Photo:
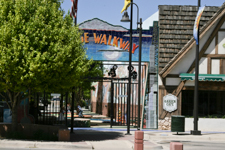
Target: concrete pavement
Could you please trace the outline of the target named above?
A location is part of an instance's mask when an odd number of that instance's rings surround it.
[[[134,146],[134,133],[136,130],[136,128],[131,128],[130,131],[131,135],[124,135],[128,132],[126,128],[120,128],[116,127],[114,128],[104,127],[98,128],[100,127],[95,127],[91,128],[74,128],[74,133],[71,134],[71,140],[68,142],[62,142],[58,141],[54,142],[38,141],[11,140],[0,139],[0,148],[29,148],[42,149],[40,148],[47,149],[58,149],[89,150],[93,149],[98,150],[112,150],[116,149],[121,150],[132,150]],[[187,141],[192,142],[200,141],[221,142],[225,141],[225,132],[202,132],[202,135],[198,136],[190,135],[189,131],[183,133],[179,133],[178,135],[174,132],[167,131],[153,130],[144,130],[144,150],[152,150],[161,149],[168,150],[168,146],[161,144],[163,142],[168,141],[166,142],[175,141],[182,142]]]

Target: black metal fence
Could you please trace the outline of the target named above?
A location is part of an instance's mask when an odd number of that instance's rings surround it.
[[[113,113],[114,118],[113,123],[114,126],[126,126],[127,124],[127,95],[128,83],[114,83],[112,84],[113,92],[113,100],[114,106],[113,110],[114,114]],[[131,86],[131,98],[130,103],[131,101],[130,108],[130,125],[135,126],[137,126],[138,120],[138,94],[137,90],[138,86],[138,83],[132,83]]]

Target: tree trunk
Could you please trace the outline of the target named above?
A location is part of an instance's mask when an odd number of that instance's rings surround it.
[[[15,131],[17,131],[18,123],[18,113],[17,115],[18,111],[17,112],[18,108],[18,105],[14,105],[16,106],[12,107],[12,111],[11,109],[12,113],[12,129],[13,133]]]

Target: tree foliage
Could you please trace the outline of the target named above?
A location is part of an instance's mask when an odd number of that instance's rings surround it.
[[[35,91],[40,91],[45,90],[51,92],[59,92],[62,90],[67,90],[72,87],[77,85],[81,85],[82,77],[90,73],[89,69],[93,61],[87,59],[80,37],[82,33],[77,26],[74,26],[72,20],[69,16],[69,14],[64,15],[60,7],[62,1],[58,0],[0,0],[0,90],[6,92],[11,102],[10,108],[14,111],[24,97],[24,93],[27,89],[31,89]],[[15,112],[13,112],[13,119],[15,124]],[[8,102],[7,98],[4,99]]]

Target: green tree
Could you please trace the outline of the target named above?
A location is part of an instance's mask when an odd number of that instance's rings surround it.
[[[103,78],[103,70],[101,62],[95,61],[96,62],[89,63],[88,70],[88,71],[83,74],[83,79],[78,82],[77,83],[74,87],[73,91],[75,94],[74,98],[75,98],[74,108],[77,109],[77,107],[79,104],[82,108],[83,106],[83,101],[91,98],[91,90],[95,90],[93,86],[92,87],[92,82],[97,77],[99,77],[100,81],[102,76]]]
[[[25,93],[29,89],[33,91],[53,91],[68,90],[72,87],[80,83],[83,77],[88,71],[93,61],[87,59],[80,37],[82,33],[79,31],[78,27],[73,25],[73,22],[68,13],[66,16],[60,7],[62,1],[58,0],[0,0],[0,91],[7,93],[6,96],[2,94],[12,112],[12,125],[14,130],[16,130],[17,124],[17,109],[21,101],[29,95]]]

